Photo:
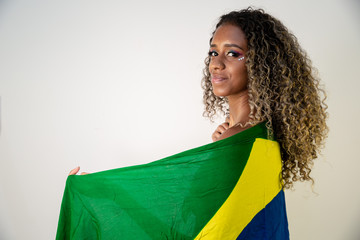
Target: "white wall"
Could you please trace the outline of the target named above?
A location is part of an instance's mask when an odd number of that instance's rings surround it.
[[[360,133],[358,123],[360,115],[359,100],[359,65],[360,48],[359,5],[355,0],[309,1],[229,1],[150,1],[78,0],[48,1],[2,0],[0,4],[0,95],[1,99],[0,160],[0,239],[54,239],[60,206],[66,176],[71,169],[80,164],[83,171],[91,172],[148,162],[194,147],[210,142],[210,135],[215,127],[202,118],[202,94],[200,83],[203,61],[208,49],[208,39],[219,16],[231,10],[244,8],[251,4],[263,8],[281,20],[292,30],[311,57],[321,76],[328,92],[330,134],[323,155],[315,164],[313,174],[316,181],[313,194],[308,184],[296,184],[296,191],[286,191],[287,207],[292,240],[308,239],[346,240],[359,239],[360,201],[359,180],[360,158],[357,153]]]

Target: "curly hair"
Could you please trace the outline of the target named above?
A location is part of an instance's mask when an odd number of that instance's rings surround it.
[[[230,24],[240,27],[244,32],[248,42],[248,50],[246,54],[246,64],[248,75],[248,90],[250,110],[249,118],[251,123],[255,124],[265,121],[269,134],[269,138],[275,137],[281,146],[282,168],[282,184],[284,188],[292,188],[294,182],[308,180],[314,182],[310,175],[312,166],[327,135],[328,129],[326,123],[327,115],[326,111],[327,106],[324,102],[327,94],[319,87],[319,80],[315,75],[311,62],[304,50],[300,47],[296,38],[281,22],[260,9],[249,8],[239,11],[233,11],[220,17],[212,36],[218,27],[225,24]],[[209,70],[210,58],[208,57],[204,60],[206,65],[203,72],[202,87],[204,91],[203,98],[205,106],[204,116],[212,119],[217,113],[224,114],[228,106],[227,98],[216,96],[213,92]]]

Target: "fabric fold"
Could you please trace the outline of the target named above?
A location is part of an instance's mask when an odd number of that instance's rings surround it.
[[[60,214],[56,239],[194,239],[216,215],[234,192],[235,187],[241,179],[246,170],[254,144],[259,139],[278,145],[273,141],[267,140],[267,131],[264,122],[240,133],[220,141],[185,151],[157,161],[147,164],[110,170],[81,176],[69,176],[66,183]],[[279,168],[270,168],[269,171],[280,176]],[[257,209],[254,215],[261,210]],[[258,161],[256,158],[250,161]]]

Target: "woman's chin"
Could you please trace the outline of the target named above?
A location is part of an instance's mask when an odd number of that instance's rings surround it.
[[[213,90],[214,95],[216,95],[218,97],[226,97],[228,94],[225,92]]]

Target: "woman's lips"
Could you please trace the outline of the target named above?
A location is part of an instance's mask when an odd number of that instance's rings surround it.
[[[227,78],[222,76],[212,76],[211,79],[212,82],[215,83],[220,83],[226,80],[227,80]]]

